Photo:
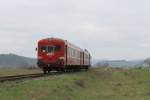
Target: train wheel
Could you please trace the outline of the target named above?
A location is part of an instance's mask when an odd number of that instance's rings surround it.
[[[46,70],[48,71],[49,74],[51,71],[51,69]]]
[[[48,73],[50,73],[50,70],[48,70]]]
[[[43,73],[46,74],[47,74],[47,70],[45,69],[43,69]]]
[[[89,66],[88,65],[85,69],[87,72],[89,70]]]
[[[63,72],[67,72],[67,68],[65,68],[64,67]]]

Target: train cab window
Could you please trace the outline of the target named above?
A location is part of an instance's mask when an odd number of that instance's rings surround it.
[[[47,52],[47,46],[42,46],[41,48],[41,52]]]
[[[53,45],[55,46],[48,46],[48,51],[49,53],[54,52],[59,52],[61,50],[61,46],[57,45]]]
[[[41,48],[41,52],[49,52],[47,53],[57,52],[61,50],[61,46],[57,45],[53,45],[55,46],[42,46]]]
[[[54,47],[54,51],[57,52],[61,50],[61,46],[59,45],[55,45]]]
[[[51,46],[49,46],[48,49],[48,53],[50,53],[54,51],[54,48]]]

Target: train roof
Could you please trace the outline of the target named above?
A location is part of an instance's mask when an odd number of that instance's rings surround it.
[[[66,40],[66,43],[77,49],[83,51],[81,52],[89,53],[87,49],[83,49],[71,43]]]
[[[64,42],[65,40],[59,38],[55,38],[51,37],[53,38],[46,38],[39,41],[40,42],[44,42],[51,41],[55,41]]]
[[[88,49],[82,49],[79,47],[71,43],[66,40],[58,38],[50,37],[52,38],[46,38],[38,41],[40,42],[38,43],[43,42],[53,41],[64,42],[66,44],[67,44],[73,47],[74,48],[79,49],[77,50],[81,50],[85,52],[90,53],[86,50]]]

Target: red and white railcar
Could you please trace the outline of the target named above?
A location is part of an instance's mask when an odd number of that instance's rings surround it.
[[[39,67],[43,69],[44,73],[48,72],[52,70],[63,71],[69,70],[82,69],[88,69],[91,65],[91,58],[90,54],[86,49],[82,49],[70,43],[66,40],[61,39],[57,38],[46,38],[48,39],[43,39],[39,41],[38,42],[38,46],[37,51],[38,51],[37,55],[38,57],[38,63],[37,63]]]

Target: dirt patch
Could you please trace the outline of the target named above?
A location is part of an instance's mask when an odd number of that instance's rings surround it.
[[[138,81],[140,82],[137,82],[137,84],[141,84],[145,82],[142,81]]]
[[[120,83],[114,83],[113,85],[116,87],[120,87],[124,84]]]
[[[112,76],[112,72],[110,71],[106,71],[98,72],[100,71],[95,71],[94,73],[96,77],[103,78],[107,78],[111,76]]]
[[[84,88],[85,86],[85,81],[83,80],[78,80],[76,81],[75,82],[75,86],[76,84],[79,88],[80,87]]]
[[[117,83],[116,86],[122,86],[122,84],[121,83]]]
[[[149,92],[146,94],[150,96],[150,92]]]
[[[68,91],[72,92],[73,90],[73,88],[67,85],[65,87],[67,90]]]
[[[71,98],[70,97],[66,97],[66,100],[71,100]]]

